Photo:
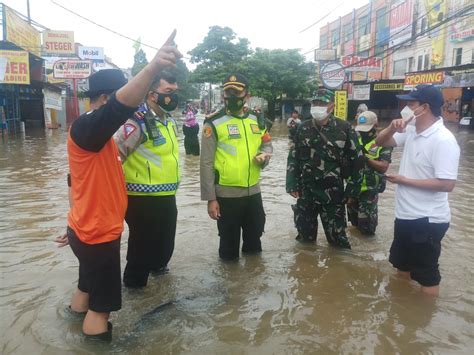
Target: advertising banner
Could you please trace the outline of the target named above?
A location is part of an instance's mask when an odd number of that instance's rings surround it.
[[[4,5],[5,18],[6,40],[13,43],[22,48],[38,56],[42,55],[41,54],[41,43],[40,34],[33,26],[29,25],[26,21],[21,18],[11,9]]]
[[[27,51],[0,50],[0,57],[5,64],[5,70],[2,72],[0,72],[0,83],[5,84],[20,84],[29,85],[30,83],[29,56]]]
[[[348,56],[343,56],[341,59],[341,64],[345,67],[345,71],[355,71],[362,72],[360,71],[371,72],[382,72],[382,59],[378,57],[370,57]]]
[[[86,60],[99,61],[104,61],[104,49],[101,47],[92,47],[78,46],[78,53],[79,58]]]
[[[323,66],[320,71],[320,77],[324,86],[328,89],[336,89],[340,87],[343,83],[345,79],[345,72],[343,66],[339,63],[328,63]]]
[[[445,71],[434,71],[432,72],[419,73],[406,75],[405,76],[404,90],[410,90],[414,89],[417,85],[424,84],[443,84],[445,79]]]
[[[370,84],[367,84],[363,85],[354,85],[353,88],[352,99],[358,101],[363,101],[370,100]]]
[[[70,31],[53,31],[49,30],[43,32],[43,53],[49,55],[71,55],[75,54],[74,39],[74,32]]]
[[[391,7],[389,24],[390,28],[390,37],[389,46],[390,48],[398,45],[401,43],[406,41],[411,38],[412,32],[413,3],[413,0],[404,0],[393,3]]]
[[[336,50],[334,49],[316,49],[314,53],[314,60],[317,61],[332,61],[336,60]]]
[[[441,26],[429,33],[432,40],[432,44],[431,45],[432,49],[431,54],[431,65],[441,65],[443,61],[444,54],[445,32],[445,26]],[[427,14],[429,28],[439,25],[440,21],[444,20],[446,13],[446,0],[424,0],[424,3]]]
[[[87,78],[91,75],[92,71],[92,62],[85,60],[70,60],[64,59],[58,61],[54,63],[53,70],[53,75],[55,79],[83,79]]]
[[[451,42],[462,42],[472,40],[474,39],[474,16],[460,16],[450,23],[449,32],[449,38]],[[450,5],[450,11],[449,15],[451,16],[456,13],[467,5],[473,1],[471,0],[451,0]]]
[[[404,84],[402,83],[386,83],[384,84],[374,84],[374,91],[400,91],[404,89]]]
[[[334,116],[338,118],[346,120],[347,118],[348,105],[347,102],[347,93],[346,91],[338,90],[340,91],[335,91],[335,103]]]

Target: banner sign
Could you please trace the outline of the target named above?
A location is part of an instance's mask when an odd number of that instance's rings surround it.
[[[334,116],[338,118],[346,120],[347,118],[347,112],[348,108],[347,101],[347,92],[345,91],[339,90],[341,91],[335,91],[335,103]]]
[[[414,89],[417,85],[424,84],[444,84],[445,75],[444,71],[433,71],[435,72],[430,72],[413,74],[405,75],[404,90],[410,90]]]
[[[104,61],[104,49],[101,47],[91,47],[79,46],[77,55],[78,54],[79,58],[86,60],[99,61]]]
[[[387,83],[385,84],[374,84],[374,91],[400,91],[404,89],[404,84],[402,83]]]
[[[92,62],[85,60],[65,60],[60,60],[54,63],[53,70],[53,74],[54,78],[59,79],[83,79],[87,78],[91,75],[92,69]]]
[[[58,92],[53,91],[46,88],[44,90],[43,88],[44,102],[45,108],[48,109],[62,110],[62,101],[61,94]]]
[[[396,46],[412,37],[412,22],[413,0],[403,0],[393,3],[391,7],[389,24],[390,28],[390,37],[389,46],[390,48]]]
[[[13,10],[6,6],[4,6],[4,10],[6,30],[6,40],[13,43],[22,48],[38,56],[42,55],[41,54],[41,43],[40,34],[34,27],[30,25],[15,13]]]
[[[370,100],[370,84],[367,84],[363,85],[354,85],[353,88],[352,99],[357,101],[363,101]]]
[[[52,31],[48,30],[43,32],[43,52],[46,54],[62,55],[65,54],[69,55],[71,54],[75,54],[74,41],[74,32],[70,31]]]
[[[345,68],[345,71],[353,71],[382,72],[382,58],[376,57],[370,57],[348,56],[344,56],[340,59],[342,64]]]
[[[316,49],[314,52],[314,60],[317,61],[332,61],[336,60],[336,49]]]
[[[0,83],[5,84],[22,84],[29,85],[30,83],[29,56],[27,51],[0,50],[0,58],[4,58],[3,61],[6,60],[5,71],[0,73]]]
[[[340,87],[343,83],[345,79],[345,72],[343,66],[339,63],[330,63],[323,65],[320,71],[320,77],[324,86],[328,89],[336,89]]]

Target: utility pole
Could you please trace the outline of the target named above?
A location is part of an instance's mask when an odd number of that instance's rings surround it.
[[[30,11],[30,7],[29,0],[27,0],[27,14],[28,22],[31,26],[31,20]]]

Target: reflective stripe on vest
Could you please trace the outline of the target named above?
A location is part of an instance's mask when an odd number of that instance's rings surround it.
[[[375,142],[375,139],[364,145],[363,144],[361,137],[359,137],[359,142],[361,146],[364,146],[365,152],[368,152],[364,155],[369,159],[371,160],[375,160],[380,157],[380,153],[383,148],[384,147],[377,146]],[[367,174],[364,173],[363,179],[361,187],[361,192],[365,192],[368,191],[367,178]],[[376,188],[380,183],[380,174],[376,171],[369,167],[369,169],[372,169],[375,180]]]
[[[218,184],[224,186],[248,187],[256,185],[260,178],[261,167],[253,162],[253,158],[257,155],[262,142],[261,138],[265,131],[259,128],[258,122],[256,116],[250,115],[245,118],[237,118],[226,115],[211,122],[213,123],[217,134],[217,145],[214,164],[214,168],[218,173]]]
[[[143,129],[143,133],[147,136],[147,140],[143,143],[128,157],[123,165],[127,189],[129,195],[150,195],[154,196],[175,195],[178,188],[180,179],[179,164],[179,157],[178,144],[175,131],[176,126],[173,121],[168,119],[166,126],[159,121],[155,121],[156,125],[166,142],[160,145],[154,145],[153,140],[148,137],[148,133]]]

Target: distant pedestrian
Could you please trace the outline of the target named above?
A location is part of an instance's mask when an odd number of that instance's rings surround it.
[[[199,140],[198,136],[199,130],[199,124],[196,118],[196,113],[194,109],[191,105],[188,105],[186,111],[185,117],[185,121],[183,125],[184,143],[185,151],[187,155],[199,156],[200,152]]]
[[[299,113],[297,110],[293,110],[289,119],[287,120],[287,124],[290,141],[291,139],[292,141],[296,133],[296,131],[298,127],[301,123],[301,119],[299,117]]]

